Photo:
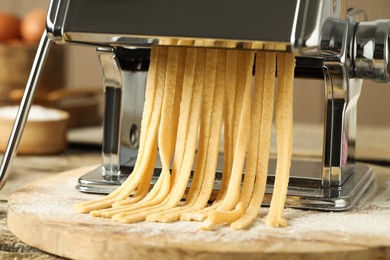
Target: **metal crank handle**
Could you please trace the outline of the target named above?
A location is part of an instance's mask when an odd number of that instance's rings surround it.
[[[383,83],[390,83],[390,20],[376,20],[378,21],[362,22],[358,23],[355,30],[352,58],[355,77],[364,79],[368,79]]]
[[[16,154],[19,143],[24,129],[31,106],[33,101],[36,90],[47,55],[52,41],[48,38],[46,30],[45,30],[41,38],[34,61],[19,108],[11,133],[1,164],[0,169],[0,191],[5,184],[9,173],[9,167],[12,161]]]

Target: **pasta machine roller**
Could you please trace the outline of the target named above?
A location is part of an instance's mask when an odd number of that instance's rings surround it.
[[[355,162],[356,116],[356,105],[364,78],[387,83],[390,76],[389,53],[389,31],[390,25],[388,20],[366,21],[364,12],[348,8],[346,1],[340,0],[222,0],[141,0],[51,0],[47,21],[47,29],[43,35],[1,168],[1,187],[5,181],[8,167],[16,150],[31,104],[40,73],[51,42],[62,44],[80,44],[95,47],[103,70],[105,96],[104,131],[102,145],[102,166],[80,178],[78,187],[82,192],[107,193],[116,188],[130,174],[136,158],[145,87],[151,45],[159,45],[241,49],[292,52],[296,55],[295,77],[320,78],[324,80],[325,94],[323,150],[322,161],[293,161],[286,206],[325,210],[345,210],[352,207],[374,181],[370,167]],[[267,189],[267,194],[272,192],[274,165],[271,161]],[[263,204],[270,203],[267,195]],[[217,179],[215,186],[217,190],[219,184]],[[156,177],[159,171],[156,165]]]

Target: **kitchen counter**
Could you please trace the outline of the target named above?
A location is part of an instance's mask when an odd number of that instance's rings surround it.
[[[7,183],[0,192],[0,259],[62,259],[31,247],[25,244],[18,239],[8,230],[7,223],[7,201],[9,197],[14,191],[28,183],[62,172],[72,169],[100,163],[101,159],[100,151],[96,149],[69,148],[64,154],[49,156],[20,156],[15,159],[10,177]],[[390,166],[390,130],[385,128],[360,127],[358,134],[358,149],[357,156],[361,161]],[[294,135],[294,157],[304,157],[308,156],[317,158],[321,155],[322,132],[321,128],[317,125],[310,125],[300,124],[295,126]],[[390,178],[390,170],[385,167],[375,167],[382,172],[389,172],[389,180]]]

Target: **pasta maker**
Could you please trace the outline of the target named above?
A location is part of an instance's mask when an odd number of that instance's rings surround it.
[[[388,83],[390,76],[389,53],[389,20],[367,21],[363,11],[348,8],[346,1],[340,0],[223,0],[199,0],[195,1],[169,0],[51,0],[47,19],[47,30],[44,32],[1,167],[1,187],[5,182],[8,167],[15,153],[33,98],[37,82],[51,43],[64,44],[80,44],[95,47],[102,67],[104,82],[105,104],[101,167],[81,177],[77,186],[82,192],[107,193],[115,189],[130,173],[136,159],[147,71],[149,63],[150,47],[156,45],[242,49],[269,51],[291,52],[296,55],[295,77],[318,78],[323,79],[325,94],[323,151],[322,160],[293,160],[286,205],[299,208],[337,211],[351,208],[372,184],[374,177],[369,167],[355,162],[356,118],[356,106],[364,79]],[[274,164],[271,160],[266,193],[272,193]],[[219,187],[220,172],[216,172],[215,190]],[[271,197],[266,195],[264,205],[268,204]],[[156,164],[155,179],[160,172]]]

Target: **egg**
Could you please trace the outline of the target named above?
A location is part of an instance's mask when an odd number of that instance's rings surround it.
[[[6,40],[5,43],[9,45],[18,46],[23,46],[24,44],[24,43],[21,38],[11,38],[13,39]]]
[[[0,12],[0,41],[7,41],[12,39],[16,39],[20,37],[20,19],[16,16],[10,13],[4,12]]]
[[[46,23],[46,11],[43,9],[34,9],[26,14],[22,20],[21,23],[20,29],[20,33],[24,42],[34,44],[39,42],[43,32],[44,32]]]

